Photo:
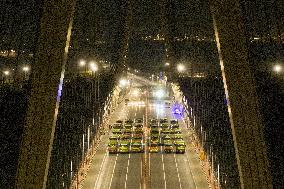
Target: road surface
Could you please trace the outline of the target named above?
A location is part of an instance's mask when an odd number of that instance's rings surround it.
[[[82,183],[81,188],[86,189],[143,189],[147,188],[156,189],[209,189],[205,176],[202,171],[198,157],[190,148],[188,132],[181,116],[179,122],[187,146],[185,154],[174,154],[176,153],[167,154],[163,152],[162,147],[159,147],[161,152],[155,153],[149,153],[146,151],[142,153],[116,154],[108,154],[107,148],[108,134],[104,135],[101,143],[94,158],[90,169],[84,182]],[[114,114],[111,117],[111,123],[113,123],[117,120],[144,118],[144,120],[149,120],[153,118],[157,119],[167,117],[169,120],[177,118],[172,112],[174,101],[166,100],[172,104],[168,105],[165,105],[165,100],[149,98],[150,94],[148,89],[147,95],[137,94],[133,94],[134,89],[132,89],[126,98],[130,100],[127,106],[123,101],[118,107]],[[145,122],[144,126],[145,134],[147,131],[148,122]],[[171,97],[167,99],[173,99]]]

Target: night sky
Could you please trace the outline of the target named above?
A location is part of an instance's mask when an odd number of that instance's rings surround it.
[[[42,0],[2,0],[0,3],[0,37],[1,41],[0,45],[1,49],[19,46],[26,49],[32,49],[35,43],[38,30],[38,24],[40,16],[40,9]],[[118,17],[117,4],[115,0],[77,0],[77,4],[75,16],[74,32],[74,39],[83,41],[88,38],[92,40],[107,40],[112,33]],[[280,1],[271,0],[269,1],[254,2],[248,1],[242,1],[244,19],[247,24],[247,30],[251,36],[277,35],[283,33],[284,27],[281,23],[284,19],[284,3]],[[181,36],[185,34],[206,36],[207,37],[213,37],[213,33],[212,20],[208,1],[190,0],[175,0],[174,3],[177,11],[174,19],[176,23],[176,35]],[[133,9],[132,35],[156,35],[161,32],[161,8],[158,1],[144,0],[135,0],[132,5]]]

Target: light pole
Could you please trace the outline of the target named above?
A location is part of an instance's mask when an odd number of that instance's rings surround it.
[[[283,68],[282,67],[281,65],[277,64],[275,66],[274,64],[273,70],[274,72],[279,73],[281,72]]]
[[[80,60],[79,63],[79,67],[84,67],[84,71],[86,72],[87,71],[86,68],[86,61],[84,60]]]
[[[4,84],[6,79],[8,80],[9,78],[10,72],[11,71],[7,70],[3,72],[4,76]]]
[[[27,66],[25,66],[21,69],[24,71],[24,80],[28,79],[27,78],[27,72],[31,69]]]
[[[177,71],[180,73],[184,72],[186,69],[185,65],[183,64],[178,64],[177,67]]]
[[[89,65],[91,72],[92,70],[92,75],[94,75],[95,83],[96,81],[96,75],[97,77],[96,73],[98,70],[98,65],[94,62],[90,62]],[[97,95],[99,87],[98,86],[99,82],[96,83],[98,83],[95,91],[95,101],[97,101],[98,97],[98,93]]]
[[[96,62],[93,61],[89,63],[89,67],[91,71],[93,76],[95,77],[93,78],[92,79],[92,94],[94,94],[94,98],[93,101],[94,99],[93,114],[93,121],[95,117],[95,115],[100,116],[99,113],[95,114],[95,106],[100,104],[98,103],[99,93],[99,82],[98,80],[96,85],[96,75],[97,77],[96,73],[98,70],[98,66]],[[100,131],[99,132],[100,124],[100,119],[99,119],[96,130],[96,141],[97,139],[97,135],[98,135]],[[95,90],[94,88],[95,86]],[[100,113],[100,110],[99,111]]]

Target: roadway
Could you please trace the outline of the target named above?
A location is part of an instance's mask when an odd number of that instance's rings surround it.
[[[207,182],[199,164],[199,161],[197,155],[192,153],[193,151],[188,150],[189,141],[186,141],[187,147],[185,154],[177,154],[173,153],[169,154],[162,153],[162,146],[159,153],[149,153],[146,151],[142,153],[116,154],[108,154],[107,150],[108,134],[107,134],[102,137],[102,141],[92,162],[90,170],[81,188],[86,189],[142,189],[146,188],[157,189],[185,189],[208,188]],[[150,106],[156,103],[165,104],[165,100],[149,100],[147,101],[145,97],[141,98],[141,96],[135,97],[128,95],[130,101],[128,105],[121,103],[111,118],[111,123],[113,123],[119,119],[123,120],[128,119],[143,118],[149,120],[152,118],[168,118],[168,120],[176,118],[172,112],[172,106],[158,105],[160,106]],[[179,122],[185,139],[189,139],[186,127],[182,119],[180,119]],[[143,101],[145,105],[137,105],[137,101]],[[147,122],[144,126],[145,134],[147,131]]]

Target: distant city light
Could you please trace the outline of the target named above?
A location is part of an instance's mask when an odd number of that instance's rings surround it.
[[[186,69],[184,65],[182,64],[178,64],[177,67],[178,72],[184,72]]]
[[[274,65],[273,70],[274,71],[278,73],[282,71],[282,66],[280,65]]]
[[[3,71],[4,75],[8,76],[10,73],[9,71],[4,71],[4,73]]]
[[[167,62],[166,61],[165,66],[169,66],[171,64]]]

